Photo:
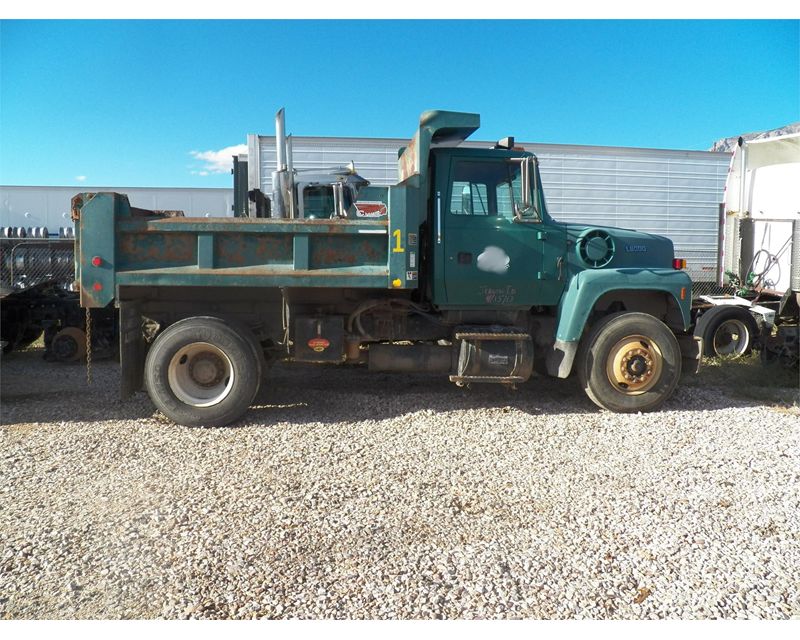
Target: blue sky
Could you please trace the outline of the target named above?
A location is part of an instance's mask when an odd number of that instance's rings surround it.
[[[800,21],[468,21],[4,21],[0,22],[0,184],[127,186],[231,186],[231,177],[224,162],[216,167],[191,152],[215,152],[245,142],[247,133],[273,133],[273,114],[281,105],[287,108],[287,130],[297,135],[410,137],[420,112],[432,108],[480,112],[483,126],[475,138],[493,140],[510,134],[527,141],[705,150],[718,138],[800,121]]]

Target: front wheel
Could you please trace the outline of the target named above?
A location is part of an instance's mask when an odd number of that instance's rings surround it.
[[[578,356],[577,371],[580,382],[590,399],[600,407],[616,412],[628,412],[651,411],[661,406],[673,393],[681,374],[681,352],[676,337],[664,323],[652,316],[643,313],[631,312],[608,316],[595,325],[582,343]]]
[[[145,383],[152,401],[163,414],[175,422],[187,426],[223,426],[240,418],[248,409],[259,388],[261,367],[250,341],[237,330],[237,326],[212,317],[195,317],[183,320],[172,325],[159,335],[148,352],[145,364]]]

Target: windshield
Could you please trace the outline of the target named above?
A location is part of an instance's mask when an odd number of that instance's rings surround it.
[[[522,209],[522,178],[521,163],[505,160],[457,160],[455,163],[450,201],[450,213],[456,215],[471,215],[503,217],[513,219],[518,209]],[[541,218],[538,193],[533,193],[531,201],[534,206],[521,213],[526,217]]]

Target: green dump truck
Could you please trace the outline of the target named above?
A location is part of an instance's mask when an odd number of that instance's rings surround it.
[[[369,371],[441,373],[460,386],[482,383],[517,385],[536,373],[564,378],[574,372],[590,398],[601,407],[622,413],[655,410],[672,394],[682,373],[697,373],[702,345],[690,332],[691,282],[667,238],[624,229],[559,223],[549,216],[536,157],[507,138],[486,149],[458,147],[481,124],[478,114],[438,111],[423,112],[415,135],[398,156],[399,180],[381,194],[386,203],[375,205],[375,190],[349,166],[301,172],[293,169],[281,109],[276,120],[278,170],[273,176],[273,194],[258,194],[260,217],[187,219],[179,213],[133,209],[124,194],[83,192],[73,199],[72,215],[76,222],[76,275],[83,307],[88,310],[118,306],[122,397],[145,387],[155,405],[169,418],[182,425],[225,425],[242,417],[255,397],[271,363],[285,361],[368,367]]]

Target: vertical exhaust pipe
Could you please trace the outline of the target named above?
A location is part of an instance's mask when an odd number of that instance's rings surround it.
[[[287,170],[286,151],[285,120],[285,112],[283,107],[277,113],[275,119],[276,137],[277,167],[277,171],[280,172]]]
[[[287,188],[288,216],[291,218],[297,218],[296,208],[295,189],[293,162],[292,136],[288,135],[286,138],[286,144],[285,149],[287,170],[286,174],[288,183]]]
[[[295,217],[293,168],[291,154],[291,141],[287,139],[285,131],[285,111],[282,107],[277,113],[275,119],[276,143],[276,171],[273,175],[273,217],[290,218]]]

